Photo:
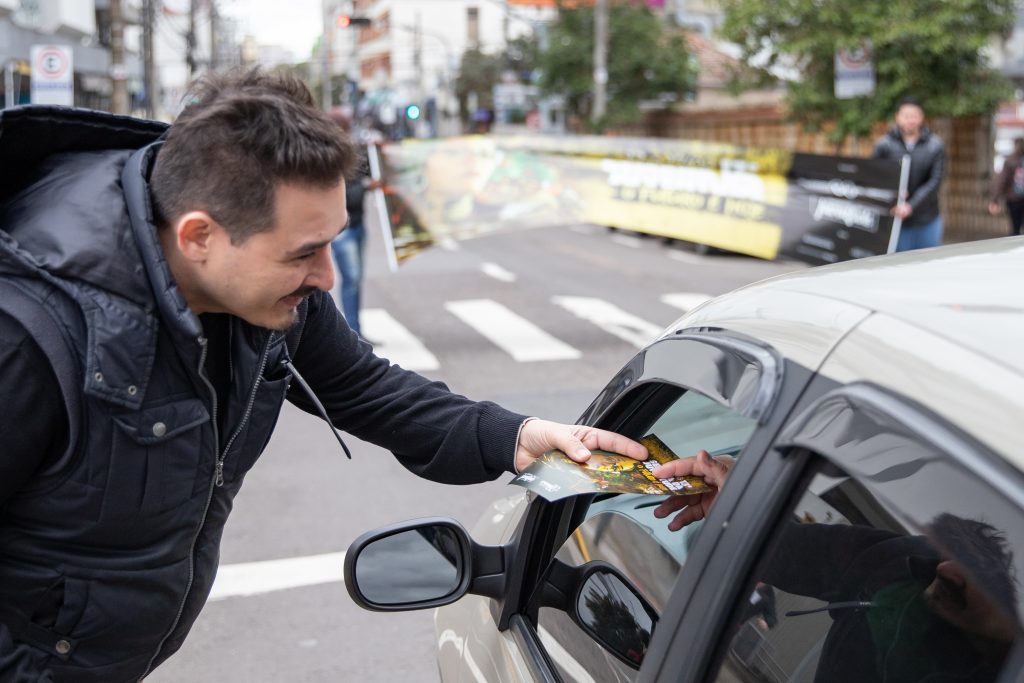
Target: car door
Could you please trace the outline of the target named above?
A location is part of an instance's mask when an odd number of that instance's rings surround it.
[[[501,642],[472,636],[466,640],[462,663],[472,662],[490,680],[503,680],[499,665],[491,674],[479,666],[481,661],[524,660],[533,680],[631,681],[637,674],[636,666],[617,659],[561,611],[544,607],[540,598],[546,573],[555,560],[573,566],[598,561],[609,563],[657,611],[664,607],[688,554],[687,546],[664,529],[664,523],[651,514],[660,497],[622,495],[580,497],[556,503],[535,499],[520,526],[512,581],[502,601],[491,601],[491,612],[500,632],[507,628],[512,636]],[[702,449],[742,459],[767,447],[811,374],[809,370],[788,362],[764,343],[720,331],[700,331],[671,336],[648,347],[619,373],[586,412],[580,422],[618,431],[636,438],[655,433],[682,458]],[[509,647],[506,658],[494,653],[494,647]]]
[[[720,531],[713,550],[698,567],[690,563],[667,606],[640,681],[782,682],[825,681],[1019,681],[1023,658],[1018,574],[1024,551],[1024,476],[998,453],[923,406],[877,384],[860,382],[838,387],[818,398],[787,426],[774,447],[729,505],[716,506],[706,522]],[[722,493],[734,487],[730,477]]]

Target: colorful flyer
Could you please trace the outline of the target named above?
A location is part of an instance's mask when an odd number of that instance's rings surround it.
[[[509,482],[526,488],[552,501],[570,496],[588,493],[641,493],[655,495],[695,495],[713,490],[701,477],[691,476],[660,479],[652,475],[655,468],[679,457],[658,437],[652,434],[638,440],[648,449],[649,459],[642,461],[608,451],[592,450],[592,457],[585,463],[577,463],[558,450],[549,451]]]

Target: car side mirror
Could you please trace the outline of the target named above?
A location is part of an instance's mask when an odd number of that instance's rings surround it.
[[[347,590],[354,601],[363,608],[373,611],[399,611],[431,608],[452,603],[462,597],[470,588],[472,544],[466,531],[455,520],[425,519],[395,525],[361,535],[350,547],[345,557],[344,574]]]
[[[563,610],[582,629],[601,646],[631,668],[640,668],[658,618],[658,613],[626,578],[612,565],[603,561],[592,561],[580,566],[573,566],[556,559],[550,565],[540,598],[540,606]]]
[[[634,669],[639,669],[646,654],[658,615],[645,599],[612,566],[590,566],[577,594],[572,616],[576,623],[602,646],[624,663]]]

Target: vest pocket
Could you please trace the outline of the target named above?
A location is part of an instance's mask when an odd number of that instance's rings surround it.
[[[192,497],[203,451],[201,426],[210,422],[209,413],[201,400],[193,398],[169,403],[115,416],[110,462],[100,519],[112,519],[156,514],[174,508]]]

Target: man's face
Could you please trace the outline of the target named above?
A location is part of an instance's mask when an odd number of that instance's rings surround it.
[[[984,594],[978,588],[967,576],[965,572],[953,561],[945,560],[937,565],[935,578],[925,591],[924,596],[925,602],[932,611],[949,623],[966,632],[986,637],[995,640],[1008,642],[1013,639],[1014,624],[1011,619]]]
[[[202,288],[210,310],[230,313],[254,325],[275,330],[285,330],[296,322],[298,304],[317,290],[330,291],[335,283],[330,244],[347,223],[344,181],[340,181],[337,186],[326,190],[279,183],[275,192],[275,221],[272,230],[255,233],[239,244],[233,244],[223,227],[213,233],[207,260],[202,270]]]
[[[898,128],[904,137],[916,137],[920,132],[923,125],[925,116],[922,108],[913,104],[904,104],[898,109],[895,119]]]

